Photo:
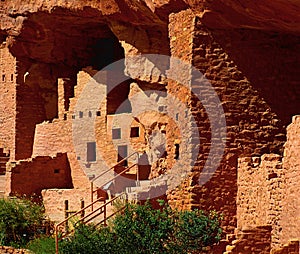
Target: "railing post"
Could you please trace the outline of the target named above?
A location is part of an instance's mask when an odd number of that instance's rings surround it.
[[[85,212],[86,211],[82,210],[84,207],[85,207],[84,202],[84,200],[81,200],[81,211],[82,209],[81,215],[81,219],[82,218],[85,216]]]
[[[106,220],[107,216],[106,210],[107,204],[105,204],[104,209],[104,226],[107,226]]]
[[[58,243],[59,240],[58,239],[58,229],[59,228],[55,227],[55,242],[56,254],[60,253],[59,252],[59,248]]]
[[[69,205],[68,200],[65,200],[65,219],[69,218],[68,217],[69,213],[68,215]],[[68,220],[67,220],[65,225],[65,229],[67,233],[68,231]]]
[[[93,203],[93,182],[91,182],[91,203]],[[93,204],[91,207],[91,208],[93,212]]]
[[[137,153],[137,164],[136,162],[137,168],[137,182],[139,182],[139,153]]]

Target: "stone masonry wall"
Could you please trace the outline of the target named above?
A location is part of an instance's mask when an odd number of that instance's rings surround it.
[[[238,176],[237,216],[237,225],[239,229],[249,226],[257,226],[270,225],[272,228],[272,248],[277,248],[280,244],[280,236],[282,228],[282,225],[280,225],[283,207],[282,201],[285,195],[285,177],[280,155],[272,154],[266,154],[261,157],[248,157],[239,159]]]
[[[271,249],[271,227],[269,226],[257,226],[259,227],[245,228],[237,232],[236,233],[236,240],[233,241],[232,244],[227,246],[226,248],[226,252],[223,253],[226,254],[241,254],[239,253],[246,254],[269,254]]]
[[[29,254],[30,252],[28,250],[24,249],[16,249],[12,247],[8,246],[0,246],[0,254],[9,254],[7,253],[12,254]]]
[[[32,61],[18,61],[17,65],[18,69],[18,74],[16,90],[16,112],[17,110],[16,119],[16,146],[15,150],[16,156],[16,160],[30,158],[32,154],[33,144],[34,141],[35,125],[47,120],[52,121],[57,115],[57,87],[56,78],[50,65],[38,63],[33,63]]]
[[[82,200],[86,204],[90,203],[90,183],[87,174],[83,169],[83,165],[74,146],[74,142],[72,133],[73,129],[72,123],[74,116],[79,119],[79,112],[75,112],[75,108],[77,100],[84,87],[90,78],[90,76],[82,73],[78,75],[78,79],[81,80],[75,88],[75,97],[71,97],[72,92],[70,92],[71,88],[63,84],[66,82],[69,84],[75,81],[64,79],[60,79],[59,82],[60,86],[59,93],[59,119],[54,119],[51,123],[46,122],[36,125],[33,149],[33,157],[40,156],[53,156],[58,152],[67,154],[69,164],[71,169],[72,189],[57,188],[57,186],[53,186],[54,189],[46,189],[42,191],[43,201],[45,206],[46,212],[52,220],[58,222],[64,219],[64,204],[65,200],[69,200],[69,209],[74,211],[80,209]],[[69,101],[69,107],[64,106],[66,101]],[[84,146],[82,152],[86,154],[86,146]],[[86,118],[89,112],[84,112],[84,117]],[[82,125],[83,134],[86,126]],[[92,114],[96,114],[95,110]],[[86,159],[82,158],[83,162]]]
[[[215,90],[222,104],[226,118],[227,130],[226,146],[223,158],[219,166],[210,180],[203,185],[199,185],[198,179],[208,157],[211,146],[211,135],[210,122],[205,109],[200,101],[188,91],[168,84],[168,91],[175,94],[191,108],[193,115],[197,122],[197,126],[192,127],[191,133],[198,132],[200,137],[200,145],[197,161],[189,178],[184,181],[181,186],[169,195],[170,203],[180,208],[198,208],[206,210],[216,209],[224,214],[223,226],[226,232],[232,232],[236,225],[237,170],[237,157],[244,155],[255,155],[259,156],[267,152],[282,152],[282,147],[284,140],[284,132],[279,119],[253,86],[247,77],[239,68],[238,63],[234,62],[229,53],[222,45],[218,43],[218,38],[201,24],[200,20],[188,11],[170,15],[170,24],[169,31],[171,51],[171,55],[182,59],[190,63],[203,73]],[[209,99],[209,91],[203,91],[202,86],[197,87],[192,82],[191,87],[195,92],[205,96]],[[185,45],[184,47],[178,45]]]
[[[170,44],[171,56],[179,59],[187,63],[191,63],[192,59],[193,34],[194,30],[194,16],[191,10],[186,10],[169,16],[169,30]],[[170,205],[179,209],[191,209],[194,205],[192,190],[191,183],[192,185],[192,180],[188,175],[178,187],[168,193],[168,201]],[[181,108],[183,104],[187,108],[191,97],[191,93],[188,88],[172,80],[168,82],[167,89],[169,93],[177,99],[175,107],[173,108]],[[182,138],[190,137],[191,141],[191,130],[190,126],[185,126],[184,133],[181,133]],[[192,119],[192,115],[190,111],[186,111],[185,115],[178,115],[179,121],[183,122],[182,118],[187,118]],[[192,162],[191,158],[186,158],[187,165],[182,166],[187,168],[187,170],[192,171]],[[190,76],[185,76],[190,74],[188,71],[184,70],[181,75],[184,75],[184,79],[189,80]],[[188,146],[181,149],[189,150]],[[172,110],[172,105],[170,105],[170,110]],[[197,150],[197,146],[193,149]],[[172,113],[175,115],[176,111]],[[180,45],[186,45],[183,47]]]
[[[1,46],[0,51],[0,102],[1,100],[0,109],[1,114],[0,117],[0,147],[5,149],[7,153],[10,150],[12,158],[14,156],[15,138],[15,126],[16,94],[15,90],[16,74],[16,61],[14,57],[9,52],[8,48]]]
[[[283,163],[285,174],[285,194],[282,201],[283,207],[281,222],[282,228],[281,243],[283,244],[287,243],[291,239],[300,238],[300,221],[299,223],[300,212],[299,208],[300,204],[299,196],[300,186],[299,181],[300,183],[300,140],[299,136],[300,132],[300,116],[294,116],[291,123],[287,129],[287,141],[285,144]]]
[[[32,159],[18,161],[17,163],[11,162],[7,172],[8,186],[10,188],[5,191],[11,195],[14,195],[41,196],[41,189],[58,188],[72,188],[72,183],[70,166],[66,154],[57,154],[57,156],[53,158],[51,157],[36,157]]]
[[[273,249],[271,250],[271,254],[299,254],[299,240],[290,240],[289,242],[282,247],[281,247],[277,249]]]

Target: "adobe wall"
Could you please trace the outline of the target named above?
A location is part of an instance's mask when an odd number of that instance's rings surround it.
[[[16,60],[14,56],[12,56],[8,49],[4,44],[0,48],[0,102],[0,113],[1,111],[0,120],[0,147],[5,149],[6,152],[10,152],[13,159],[14,156],[15,140],[15,120],[16,110],[16,86],[15,88],[17,71],[16,66]]]

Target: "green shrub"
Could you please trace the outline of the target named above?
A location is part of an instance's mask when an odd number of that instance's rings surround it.
[[[43,208],[40,206],[35,204],[28,200],[18,199],[0,199],[0,245],[10,245],[16,247],[23,247],[33,238],[35,234],[37,229],[42,225],[43,217]]]
[[[54,254],[55,252],[55,240],[53,237],[49,237],[43,236],[42,237],[34,239],[35,240],[30,241],[26,247],[26,249],[28,249],[34,253],[35,254]]]
[[[77,227],[75,232],[73,236],[69,238],[64,239],[60,244],[60,252],[64,254],[72,254],[76,253],[85,254],[104,254],[119,253],[113,237],[113,235],[108,227],[104,228],[98,229],[91,225],[82,225],[82,224]]]
[[[116,216],[109,227],[97,229],[91,226],[80,225],[76,230],[74,235],[61,243],[61,253],[65,254],[78,253],[84,253],[91,254],[95,253],[106,254],[114,253],[123,254],[141,254],[139,253],[152,254],[158,253],[167,254],[175,254],[186,253],[201,249],[202,247],[212,245],[220,240],[222,231],[219,222],[221,218],[217,213],[212,212],[207,215],[201,211],[181,211],[173,210],[167,205],[163,205],[160,210],[154,210],[148,202],[145,205],[127,204],[123,213]]]

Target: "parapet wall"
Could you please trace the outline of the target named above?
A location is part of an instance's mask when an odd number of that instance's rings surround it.
[[[300,127],[300,116],[294,116],[291,123],[287,129],[287,141],[285,144],[283,163],[285,172],[285,189],[286,191],[282,201],[283,205],[282,222],[282,243],[286,243],[288,240],[297,238],[300,239],[300,220],[299,222],[300,214],[300,201],[299,197],[300,189]]]
[[[280,224],[280,220],[282,213],[282,200],[284,196],[285,189],[284,180],[284,173],[282,165],[281,156],[274,154],[267,154],[260,157],[248,157],[239,159],[238,178],[237,212],[237,223],[238,228],[242,228],[246,226],[259,226],[268,225],[272,226],[272,247],[279,245]]]
[[[7,180],[6,193],[13,195],[17,195],[40,196],[43,189],[56,188],[72,188],[73,186],[71,176],[71,171],[67,156],[67,154],[56,154],[58,155],[55,157],[44,156],[32,158],[34,159],[23,160],[16,162],[11,162],[8,168],[6,176]]]
[[[294,116],[292,122],[287,129],[287,141],[284,147],[284,157],[274,154],[266,154],[261,157],[247,157],[239,159],[238,176],[237,216],[237,224],[239,229],[248,226],[259,226],[268,225],[272,227],[272,231],[271,235],[272,241],[271,246],[275,253],[299,253],[297,252],[291,252],[290,248],[295,249],[296,240],[292,243],[286,244],[292,239],[300,239],[300,223],[298,219],[300,215],[299,209],[300,203],[299,199],[300,185],[300,139],[299,135],[300,131],[300,116]]]

